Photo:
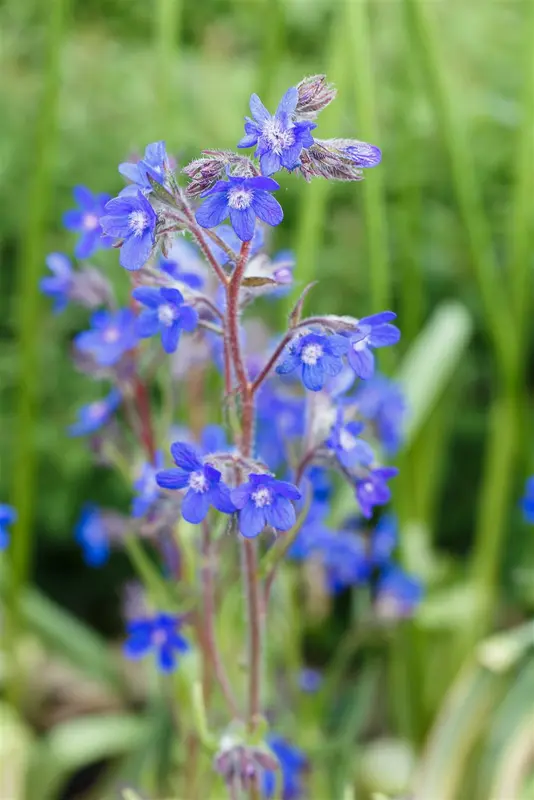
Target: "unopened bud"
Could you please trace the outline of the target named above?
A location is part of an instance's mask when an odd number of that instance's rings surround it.
[[[328,82],[325,75],[315,75],[304,79],[297,85],[298,97],[298,101],[295,113],[297,117],[311,119],[315,119],[321,111],[325,108],[335,99],[337,92],[333,85]]]

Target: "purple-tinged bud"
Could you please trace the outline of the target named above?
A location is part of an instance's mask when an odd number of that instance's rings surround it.
[[[295,112],[297,117],[309,119],[315,119],[321,111],[329,105],[336,97],[337,91],[332,84],[328,83],[325,75],[315,75],[303,79],[297,86],[298,96],[298,100]]]
[[[276,771],[278,767],[278,762],[274,755],[267,750],[257,747],[252,747],[230,742],[226,744],[223,739],[221,750],[216,755],[214,761],[214,768],[223,778],[228,788],[240,791],[246,791],[259,786],[263,773],[269,771]]]
[[[214,186],[217,181],[225,177],[227,168],[229,168],[234,176],[254,177],[260,174],[258,170],[250,159],[236,154],[230,151],[210,150],[204,150],[202,158],[195,159],[182,170],[191,180],[186,190],[188,197],[197,197]]]
[[[312,146],[302,151],[301,156],[301,164],[297,169],[308,182],[315,177],[320,177],[331,180],[348,181],[363,180],[363,170],[357,167],[350,155],[335,145],[335,140],[316,140]]]

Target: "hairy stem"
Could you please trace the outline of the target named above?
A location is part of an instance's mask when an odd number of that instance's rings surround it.
[[[254,424],[254,408],[253,395],[240,345],[239,330],[239,292],[250,252],[250,242],[243,242],[234,272],[227,288],[227,317],[226,342],[237,379],[242,401],[242,427],[240,447],[241,455],[248,458],[252,455]],[[243,574],[248,611],[249,631],[249,694],[248,725],[251,732],[255,729],[261,710],[261,665],[262,613],[261,588],[259,579],[256,543],[245,538],[242,542],[243,564]]]

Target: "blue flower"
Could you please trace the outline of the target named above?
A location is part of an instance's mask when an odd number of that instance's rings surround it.
[[[410,617],[423,597],[423,588],[419,580],[407,574],[398,566],[390,565],[380,577],[376,589],[376,606],[379,616],[387,618]]]
[[[162,345],[165,352],[169,354],[174,352],[177,348],[182,329],[189,332],[195,329],[198,322],[198,315],[195,309],[185,304],[183,296],[179,290],[174,288],[139,287],[133,290],[132,295],[140,303],[148,308],[140,314],[137,323],[137,332],[143,338],[151,337],[160,332]]]
[[[193,290],[200,290],[204,285],[204,278],[199,274],[197,272],[184,270],[178,262],[168,258],[160,257],[159,262],[159,268],[176,281],[182,283]]]
[[[151,255],[155,240],[155,228],[157,220],[157,216],[150,203],[140,190],[135,193],[117,197],[107,203],[105,209],[106,215],[101,218],[101,222],[104,232],[114,238],[124,239],[120,249],[120,265],[129,270],[137,270],[143,267]]]
[[[354,421],[344,424],[342,412],[338,411],[337,419],[331,430],[330,436],[325,444],[334,451],[341,465],[346,468],[349,469],[359,465],[370,466],[374,460],[374,453],[372,447],[365,441],[357,436],[365,429],[363,423]]]
[[[227,440],[226,431],[222,426],[214,424],[209,424],[204,427],[201,433],[200,442],[200,447],[203,454],[207,456],[208,454],[220,452],[229,450],[229,446]]]
[[[250,473],[248,481],[231,491],[231,498],[235,506],[239,511],[239,528],[242,535],[248,538],[252,538],[258,535],[267,524],[278,530],[287,532],[296,522],[295,508],[290,500],[300,500],[301,494],[297,487],[290,483],[278,480],[271,475]]]
[[[300,671],[299,678],[299,686],[302,691],[306,693],[316,693],[320,688],[323,682],[323,675],[319,670],[307,667],[305,667]]]
[[[227,225],[220,225],[215,232],[225,243],[229,248],[235,252],[239,252],[241,242],[233,228]],[[252,237],[249,255],[253,256],[263,247],[264,241],[264,234],[261,226],[257,226]],[[210,240],[209,244],[210,250],[220,265],[224,265],[228,262],[229,258],[226,251]]]
[[[285,396],[273,390],[271,384],[265,383],[261,388],[257,397],[258,424],[256,434],[256,450],[262,459],[274,469],[281,465],[286,459],[287,448],[293,439],[300,437],[304,434],[305,417],[304,410],[304,399],[300,397]]]
[[[277,374],[287,374],[301,367],[302,382],[306,388],[312,391],[318,391],[322,389],[328,377],[336,375],[343,369],[342,355],[346,353],[348,348],[348,342],[345,337],[337,334],[328,335],[315,332],[311,332],[297,338],[290,344],[286,358],[276,369]]]
[[[75,529],[75,540],[80,544],[85,562],[92,567],[98,567],[105,563],[109,557],[109,542],[107,530],[103,518],[99,509],[94,504],[86,504],[83,509]]]
[[[404,395],[399,384],[381,375],[377,375],[359,386],[354,396],[360,414],[365,418],[374,422],[376,426],[379,439],[385,451],[389,454],[395,454],[402,440],[403,427],[407,409]]]
[[[350,346],[348,352],[348,360],[351,367],[360,378],[365,379],[372,377],[374,370],[374,356],[370,349],[392,345],[398,342],[400,338],[400,331],[396,326],[389,324],[396,316],[394,312],[387,311],[359,319],[356,332],[350,335]]]
[[[0,551],[6,549],[9,543],[10,534],[9,536],[8,526],[14,523],[17,518],[17,514],[14,508],[6,504],[0,504]]]
[[[132,503],[132,517],[137,518],[144,516],[150,509],[159,495],[159,488],[156,479],[156,475],[163,465],[163,454],[160,452],[156,452],[154,464],[150,462],[145,462],[142,467],[139,478],[135,481],[134,486],[136,493]]]
[[[525,492],[521,502],[522,509],[524,518],[527,523],[534,524],[534,476],[532,476],[527,479],[525,486]]]
[[[129,180],[138,188],[147,193],[153,190],[148,177],[149,176],[160,184],[164,184],[165,174],[165,169],[168,162],[164,140],[147,145],[143,158],[136,163],[130,162],[124,162],[119,165],[119,173]],[[133,187],[127,187],[121,192],[121,196],[131,193]]]
[[[298,800],[303,794],[302,774],[307,765],[307,759],[302,751],[279,736],[271,734],[267,738],[267,743],[276,756],[280,766],[282,781],[282,800]],[[262,791],[266,799],[274,798],[276,789],[276,772],[266,769],[263,774],[263,780]]]
[[[176,442],[171,445],[171,453],[177,468],[161,471],[156,474],[156,480],[159,486],[165,489],[187,489],[181,508],[183,518],[193,524],[201,522],[206,516],[211,505],[223,513],[230,514],[234,512],[235,508],[230,498],[229,488],[221,481],[221,473],[208,463],[203,464],[200,460],[195,449],[184,442]]]
[[[140,659],[153,650],[160,671],[167,673],[171,672],[176,668],[178,655],[186,652],[190,649],[190,645],[180,632],[182,622],[179,617],[165,613],[158,613],[152,618],[143,618],[130,621],[127,625],[128,638],[124,645],[124,654],[131,659]]]
[[[348,587],[361,584],[369,580],[371,568],[364,540],[358,535],[351,532],[339,531],[341,532],[332,532],[328,541],[324,541],[321,548],[322,562],[325,569],[329,590],[333,595]]]
[[[269,113],[256,94],[251,95],[250,108],[252,119],[246,116],[245,135],[238,144],[238,148],[248,148],[257,145],[255,154],[260,160],[261,171],[265,175],[270,175],[278,171],[283,167],[290,171],[300,165],[300,155],[303,148],[310,147],[314,142],[310,131],[317,127],[315,123],[308,121],[294,122],[293,118],[298,100],[298,90],[293,86],[284,95],[278,106],[274,116]]]
[[[75,337],[74,341],[75,345],[81,352],[90,354],[99,366],[112,366],[117,363],[124,354],[135,347],[138,341],[136,330],[136,317],[130,309],[125,308],[114,312],[100,310],[94,313],[91,318],[92,330],[82,332]]]
[[[45,260],[46,264],[53,274],[52,276],[45,276],[40,281],[40,290],[46,295],[54,299],[54,312],[58,313],[65,309],[69,300],[69,294],[72,287],[73,277],[73,272],[70,260],[67,256],[61,253],[50,253]]]
[[[101,219],[106,205],[110,199],[110,194],[94,194],[84,186],[76,186],[73,191],[74,198],[80,208],[67,211],[63,216],[63,223],[66,228],[81,233],[74,251],[76,258],[83,259],[91,257],[99,248],[109,248],[112,244],[112,239],[102,234]]]
[[[390,500],[391,492],[387,484],[387,480],[394,477],[398,474],[398,469],[394,467],[380,467],[371,470],[367,476],[356,480],[356,496],[360,505],[362,514],[367,518],[372,517],[373,506],[386,504]]]
[[[392,554],[397,545],[398,539],[398,523],[396,517],[392,514],[384,514],[380,519],[371,535],[369,546],[369,558],[374,567],[383,567],[389,564],[391,559]]]
[[[352,140],[350,145],[341,149],[348,155],[357,166],[365,168],[370,168],[375,166],[380,163],[382,156],[381,151],[378,147],[362,141]]]
[[[205,228],[214,228],[229,216],[233,228],[239,239],[244,242],[252,240],[254,235],[256,216],[262,221],[272,226],[279,225],[283,218],[283,210],[279,203],[270,193],[280,188],[278,183],[271,178],[263,177],[257,177],[247,178],[228,175],[228,181],[220,180],[210,189],[200,196],[208,198],[196,212],[196,219],[199,225]]]
[[[93,433],[99,429],[108,422],[122,400],[122,394],[114,388],[107,397],[101,400],[95,401],[78,409],[78,420],[68,428],[70,436],[80,436]]]

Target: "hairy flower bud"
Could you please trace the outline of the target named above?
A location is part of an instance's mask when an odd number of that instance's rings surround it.
[[[337,91],[332,84],[328,83],[325,75],[315,75],[304,79],[297,85],[298,97],[298,101],[295,113],[298,117],[310,119],[315,119],[321,111],[329,105],[336,97]]]
[[[191,180],[186,190],[188,197],[197,197],[211,188],[219,180],[225,177],[228,168],[234,176],[251,177],[261,174],[249,158],[234,153],[230,151],[214,150],[206,150],[201,152],[204,157],[193,160],[182,170]]]
[[[349,154],[336,145],[336,140],[316,140],[312,146],[301,153],[301,163],[298,170],[308,182],[315,177],[322,177],[330,180],[349,181],[356,181],[364,179],[363,170],[357,166]]]

